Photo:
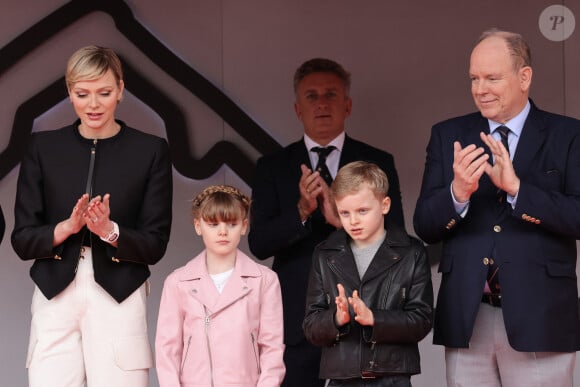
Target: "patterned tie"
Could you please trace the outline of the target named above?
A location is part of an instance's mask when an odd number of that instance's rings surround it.
[[[503,125],[500,126],[496,128],[496,130],[500,135],[501,141],[504,146],[509,154],[510,152],[508,141],[508,135],[510,131],[511,130],[507,127]]]
[[[337,148],[334,146],[330,146],[326,147],[315,147],[311,148],[311,151],[318,153],[319,158],[315,170],[319,172],[322,178],[324,179],[328,186],[330,186],[333,180],[329,170],[326,164],[326,160],[328,156],[332,151]]]
[[[511,130],[507,127],[503,125],[502,125],[498,127],[494,130],[499,133],[501,141],[503,145],[509,154],[510,152],[508,141],[508,135],[510,131]],[[506,201],[507,195],[505,191],[498,189],[497,194],[498,201],[501,203],[506,203]]]
[[[488,285],[492,294],[500,294],[500,285],[498,279],[498,274],[499,268],[496,264],[493,257],[489,259],[487,278]],[[502,125],[495,129],[500,135],[501,141],[506,150],[510,153],[508,142],[508,135],[510,130],[507,126]],[[498,189],[498,201],[503,204],[501,212],[505,209],[507,194],[505,191]]]
[[[498,276],[499,266],[496,265],[494,259],[490,257],[489,261],[487,277],[487,282],[491,292],[491,294],[497,295],[500,294],[500,285],[498,280]]]

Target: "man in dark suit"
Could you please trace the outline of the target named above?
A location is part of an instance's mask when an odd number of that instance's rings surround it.
[[[471,54],[470,71],[472,93],[478,112],[434,125],[427,151],[427,158],[421,191],[414,216],[415,231],[427,243],[444,242],[439,270],[442,274],[434,324],[434,344],[446,345],[447,386],[571,386],[580,333],[576,273],[576,241],[580,236],[580,121],[540,110],[528,99],[532,75],[529,47],[519,34],[491,29],[483,34]]]
[[[282,290],[286,349],[284,359],[287,370],[283,386],[294,387],[323,386],[325,381],[318,379],[320,350],[307,342],[302,331],[308,278],[314,247],[340,225],[334,206],[329,199],[329,189],[324,177],[329,174],[335,176],[339,167],[352,161],[363,160],[377,164],[386,172],[390,184],[391,210],[386,221],[393,221],[402,227],[404,223],[399,182],[393,159],[390,154],[353,139],[345,134],[345,120],[351,113],[352,102],[349,96],[350,74],[332,60],[317,58],[306,62],[299,67],[294,76],[295,110],[304,128],[304,137],[275,154],[259,158],[252,193],[251,225],[249,237],[250,250],[259,260],[274,256],[273,269],[278,273]],[[327,162],[317,165],[320,159],[325,157]],[[322,147],[329,147],[326,154]]]

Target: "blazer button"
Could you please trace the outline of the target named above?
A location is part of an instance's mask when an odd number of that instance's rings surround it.
[[[496,224],[493,228],[494,232],[498,233],[502,231],[502,230],[501,226],[497,225]]]
[[[487,266],[488,264],[489,266],[489,258],[485,257],[483,259],[483,264]]]

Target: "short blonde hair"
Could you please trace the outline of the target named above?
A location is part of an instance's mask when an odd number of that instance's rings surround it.
[[[112,49],[98,46],[91,45],[79,49],[68,59],[65,76],[67,89],[70,91],[75,83],[80,81],[93,80],[100,78],[109,70],[111,70],[118,86],[123,79],[123,73],[120,59]]]
[[[357,193],[365,186],[371,189],[378,199],[382,199],[388,195],[389,185],[387,176],[383,170],[373,163],[362,161],[357,161],[344,165],[339,171],[331,186],[331,193],[334,199],[340,199],[348,195]]]
[[[198,220],[202,219],[206,221],[217,222],[221,221],[226,222],[244,220],[248,218],[250,206],[250,199],[238,189],[232,186],[226,185],[213,185],[206,188],[193,199],[192,210],[193,217]]]

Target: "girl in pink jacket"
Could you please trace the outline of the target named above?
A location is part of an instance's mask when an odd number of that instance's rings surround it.
[[[205,250],[187,264],[170,274],[164,284],[158,319],[155,345],[157,373],[161,387],[193,386],[264,387],[280,386],[285,373],[283,334],[282,302],[279,282],[276,274],[268,268],[253,261],[238,249],[238,244],[248,227],[249,198],[234,187],[221,185],[207,187],[194,199],[192,208],[195,230],[203,239]]]

